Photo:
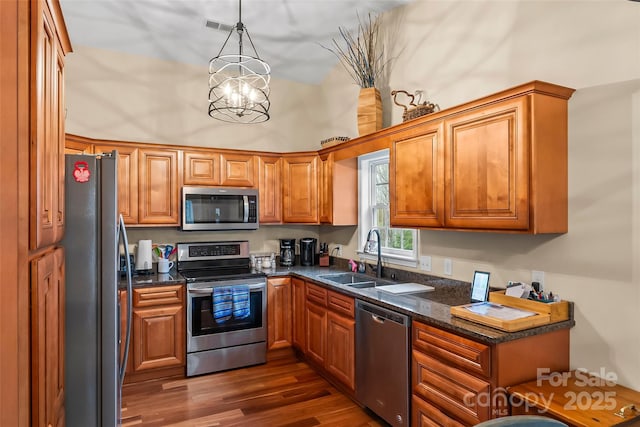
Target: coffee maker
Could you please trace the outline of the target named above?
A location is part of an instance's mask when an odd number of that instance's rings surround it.
[[[303,266],[311,266],[315,265],[316,248],[317,244],[317,239],[313,238],[301,238],[300,241],[300,264]]]
[[[280,239],[280,266],[293,266],[295,259],[295,239]]]

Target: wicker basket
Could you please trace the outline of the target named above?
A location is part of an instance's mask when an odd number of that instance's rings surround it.
[[[406,109],[403,113],[403,122],[409,120],[414,119],[421,116],[432,113],[439,110],[439,106],[429,103],[425,104],[419,105],[414,108]]]

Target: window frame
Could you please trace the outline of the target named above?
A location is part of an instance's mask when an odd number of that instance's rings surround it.
[[[368,232],[372,228],[373,222],[373,210],[372,201],[374,197],[375,186],[373,180],[374,178],[372,172],[374,165],[378,165],[382,163],[389,163],[389,150],[386,149],[363,155],[358,157],[358,217],[359,221],[358,240],[359,243],[356,252],[361,258],[369,260],[376,260],[377,256],[374,254],[365,253],[364,248]],[[401,230],[410,230],[413,234],[413,249],[412,251],[382,247],[382,258],[389,263],[411,267],[417,267],[419,240],[419,233],[417,229],[405,228]]]

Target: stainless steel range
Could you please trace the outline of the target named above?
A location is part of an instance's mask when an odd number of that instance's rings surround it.
[[[248,240],[219,242],[177,243],[178,270],[187,281],[187,377],[262,363],[266,363],[267,315],[266,274],[253,272],[250,265]]]

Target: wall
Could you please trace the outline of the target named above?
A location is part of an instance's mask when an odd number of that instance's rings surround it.
[[[578,89],[569,102],[569,233],[558,236],[526,236],[436,231],[420,231],[420,253],[433,256],[433,274],[443,275],[443,258],[453,258],[453,278],[468,281],[475,267],[492,271],[492,285],[504,284],[507,280],[530,280],[530,270],[544,270],[546,287],[575,302],[577,326],[571,331],[571,366],[617,373],[621,383],[640,390],[640,279],[638,263],[640,249],[640,61],[640,4],[628,1],[418,1],[384,15],[390,67],[381,82],[385,126],[401,122],[402,110],[391,103],[390,89],[426,90],[426,98],[445,109],[537,78]],[[280,151],[294,151],[318,148],[318,141],[329,136],[356,136],[355,105],[358,91],[341,68],[336,68],[319,87],[276,81],[273,86],[272,120],[264,124],[241,127],[221,124],[207,117],[203,69],[75,46],[75,53],[67,58],[67,131],[91,137]],[[344,244],[343,257],[354,257],[357,247],[357,227],[265,227],[248,234],[253,250],[272,246],[278,237],[302,237],[306,233],[318,232],[322,241]],[[197,235],[166,229],[132,231],[133,239],[189,239]],[[220,238],[237,238],[226,234]]]
[[[531,281],[531,270],[544,270],[546,288],[575,303],[576,326],[571,333],[571,365],[595,371],[602,369],[617,374],[621,383],[640,390],[640,276],[638,268],[640,256],[640,43],[640,4],[627,1],[511,1],[418,1],[385,15],[388,57],[392,58],[391,67],[381,83],[386,125],[401,123],[402,109],[393,105],[389,95],[390,89],[425,90],[427,99],[446,108],[533,80],[543,80],[577,89],[569,104],[569,233],[556,236],[528,236],[424,230],[419,233],[421,255],[432,255],[433,274],[443,275],[443,258],[453,259],[453,278],[469,281],[475,268],[492,271],[491,285],[503,286],[509,280]],[[343,251],[346,257],[354,257],[361,247],[355,227],[336,228],[321,227],[321,240],[345,245]],[[352,90],[347,76],[339,67],[322,83],[327,99],[337,98],[343,90]],[[355,110],[355,101],[348,107],[336,101],[333,117],[348,116]],[[335,126],[336,135],[346,128]]]
[[[320,149],[320,140],[327,138],[321,129],[326,128],[324,106],[317,86],[272,79],[270,118],[267,122],[242,126],[213,119],[208,116],[208,72],[206,64],[201,67],[170,62],[145,57],[74,45],[74,55],[69,55],[66,64],[67,89],[66,93],[67,115],[66,129],[68,133],[95,138],[222,148],[237,148],[280,152],[314,150]]]

